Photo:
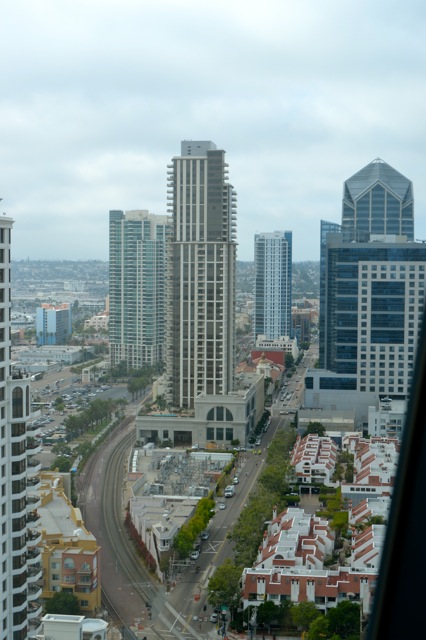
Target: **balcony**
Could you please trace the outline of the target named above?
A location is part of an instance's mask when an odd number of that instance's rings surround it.
[[[38,425],[34,425],[30,423],[29,422],[26,426],[26,432],[27,436],[33,437],[40,432],[40,426]]]
[[[41,468],[41,461],[38,459],[33,458],[29,458],[27,461],[27,465],[30,471],[35,471],[33,470],[39,467]]]
[[[37,636],[37,634],[41,631],[42,627],[42,621],[41,616],[38,617],[29,619],[28,621],[28,625],[30,633],[33,636]]]
[[[29,456],[33,456],[33,455],[41,453],[42,449],[42,446],[40,442],[34,441],[28,442],[27,440],[27,446],[26,448],[28,457]]]
[[[40,476],[32,476],[27,479],[27,487],[31,487],[29,488],[34,489],[36,488],[40,485],[41,481]]]
[[[35,601],[29,601],[27,607],[28,605],[28,619],[31,620],[40,616],[42,612],[42,602],[38,600],[33,600]]]
[[[42,569],[41,565],[34,565],[28,567],[27,574],[28,583],[33,583],[42,578]]]
[[[42,585],[32,584],[30,585],[29,585],[27,590],[28,600],[31,601],[35,600],[41,597],[42,591]]]
[[[30,495],[32,496],[27,496],[26,501],[27,507],[28,507],[27,511],[33,511],[37,509],[41,504],[41,497],[38,495]]]
[[[39,562],[40,562],[41,549],[38,547],[32,547],[27,550],[26,556],[27,560],[27,564],[35,564]]]
[[[35,529],[29,529],[28,533],[27,534],[27,544],[31,547],[35,546],[40,543],[42,538],[41,533],[41,532]]]
[[[29,523],[33,524],[39,521],[41,517],[35,509],[27,514],[27,523]]]

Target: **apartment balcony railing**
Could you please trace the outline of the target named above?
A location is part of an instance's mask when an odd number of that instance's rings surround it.
[[[37,600],[33,600],[35,601],[29,601],[27,605],[28,617],[29,620],[36,618],[37,618],[41,615],[43,606],[41,601]]]
[[[28,587],[27,592],[29,601],[36,600],[36,599],[41,597],[42,591],[42,586],[40,585],[34,584],[30,584]]]

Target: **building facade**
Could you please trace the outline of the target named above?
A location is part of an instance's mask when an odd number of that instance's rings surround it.
[[[173,213],[173,235],[168,266],[167,357],[167,399],[175,407],[192,408],[196,397],[201,394],[226,395],[233,389],[234,367],[236,233],[236,193],[229,182],[225,151],[217,149],[215,144],[209,141],[182,141],[181,155],[173,158],[168,168],[168,198],[170,202],[169,213]]]
[[[410,181],[381,160],[375,160],[344,183],[341,225],[322,221],[321,226],[320,294],[320,371],[307,373],[306,380],[305,407],[318,406],[319,394],[323,408],[340,409],[349,403],[356,408],[358,426],[367,429],[368,406],[386,397],[403,400],[407,398],[410,390],[417,344],[423,314],[425,298],[426,244],[414,241],[413,187]]]
[[[110,288],[109,311],[110,363],[114,367],[124,360],[129,368],[138,369],[146,365],[154,365],[164,360],[165,332],[165,280],[167,249],[167,243],[171,233],[171,225],[169,217],[155,215],[144,210],[136,211],[110,211],[109,224],[109,280]]]
[[[42,615],[41,588],[42,570],[40,550],[37,546],[41,538],[38,513],[39,499],[36,492],[40,482],[40,461],[36,456],[42,450],[34,437],[38,431],[28,426],[31,408],[31,386],[30,377],[10,373],[10,312],[11,308],[10,293],[10,260],[12,219],[3,216],[0,226],[0,440],[2,464],[0,500],[1,505],[0,550],[2,574],[0,639],[5,640],[24,640],[39,629]]]
[[[38,510],[41,519],[43,576],[44,576],[42,598],[49,599],[56,593],[62,591],[76,596],[81,611],[88,615],[97,615],[101,610],[101,564],[100,559],[101,549],[93,535],[86,529],[79,509],[73,506],[67,494],[66,481],[70,484],[70,479],[56,473],[45,473],[42,477],[42,482],[40,490],[41,503]]]
[[[36,337],[38,346],[49,345],[64,345],[71,336],[72,330],[71,306],[67,303],[59,305],[42,304],[36,311]]]
[[[407,402],[403,400],[393,400],[385,397],[382,401],[378,402],[374,406],[370,406],[368,412],[368,435],[371,437],[377,436],[386,437],[396,437],[401,441],[403,432],[407,407]]]
[[[291,336],[293,332],[291,315],[292,295],[292,232],[288,231],[274,231],[276,232],[256,234],[254,248],[255,275],[254,310],[253,324],[254,328],[254,342],[258,335],[264,335],[270,339],[279,338],[283,336]]]
[[[324,307],[320,313],[325,313],[323,367],[340,375],[355,374],[352,385],[361,392],[372,392],[384,397],[389,395],[403,399],[407,398],[411,384],[416,348],[423,315],[425,296],[426,244],[410,242],[401,237],[382,239],[375,242],[345,242],[341,234],[329,234],[327,241],[327,252],[324,276]]]

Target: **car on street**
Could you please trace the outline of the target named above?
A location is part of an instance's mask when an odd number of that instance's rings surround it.
[[[190,557],[191,560],[197,560],[200,554],[199,550],[195,550],[191,552]]]
[[[207,531],[203,531],[200,536],[201,540],[207,540],[209,537],[209,532]]]
[[[215,613],[215,612],[211,614],[210,618],[210,622],[215,623],[219,622],[218,621],[218,613]]]
[[[219,503],[219,510],[223,510],[226,509],[226,504],[224,503]]]

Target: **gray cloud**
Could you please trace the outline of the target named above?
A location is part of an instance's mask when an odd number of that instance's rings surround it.
[[[181,139],[211,139],[227,151],[231,181],[237,190],[239,207],[239,259],[252,259],[254,232],[286,228],[293,231],[295,260],[319,259],[319,219],[340,220],[343,181],[378,155],[415,183],[417,237],[426,239],[426,191],[423,178],[425,163],[425,91],[426,45],[424,35],[426,8],[417,0],[403,6],[396,0],[350,3],[333,0],[265,0],[261,4],[252,0],[179,0],[73,0],[36,2],[6,0],[2,6],[0,121],[0,193],[5,211],[15,219],[13,253],[14,258],[108,258],[108,210],[146,208],[158,214],[166,211],[166,164],[179,152]]]

